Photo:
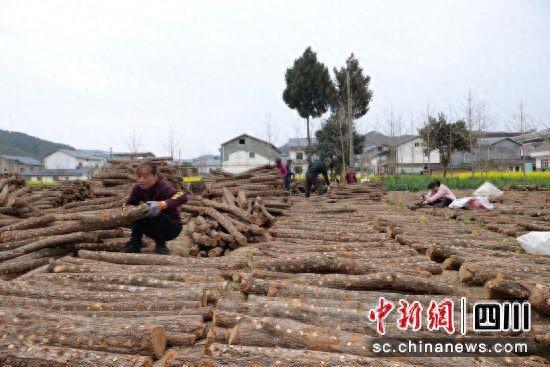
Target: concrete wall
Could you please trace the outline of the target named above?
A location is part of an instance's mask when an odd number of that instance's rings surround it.
[[[9,160],[3,159],[5,158],[0,157],[0,173],[21,173],[24,171],[31,170],[29,171],[38,170],[42,168],[38,166],[37,166],[19,163],[15,161]]]
[[[44,161],[46,169],[75,169],[81,167],[89,167],[98,168],[103,167],[104,161],[98,158],[97,160],[77,158],[71,155],[61,151],[57,151],[45,157]]]
[[[222,157],[222,170],[232,173],[240,173],[256,167],[268,164],[273,164],[275,160],[279,155],[278,151],[270,145],[268,144],[248,136],[237,138],[223,145],[221,149],[220,149]],[[244,139],[244,144],[240,144],[240,139]]]
[[[481,146],[475,149],[477,158],[482,161],[489,160],[508,160],[521,159],[521,146],[510,140],[506,139],[498,142],[492,145],[486,146]]]

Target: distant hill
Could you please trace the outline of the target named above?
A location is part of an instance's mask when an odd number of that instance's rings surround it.
[[[384,144],[390,144],[390,139],[393,144],[399,143],[413,138],[416,135],[407,135],[395,136],[391,139],[386,135],[377,131],[371,131],[366,134],[366,146],[378,146]]]
[[[34,137],[23,133],[0,130],[0,154],[5,155],[26,156],[41,160],[46,156],[54,152],[59,149],[67,149],[74,150],[73,147],[63,144],[55,143]]]

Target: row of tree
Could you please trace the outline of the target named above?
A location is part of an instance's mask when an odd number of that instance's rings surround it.
[[[322,63],[318,61],[316,53],[309,46],[300,57],[295,60],[293,66],[287,70],[285,75],[286,87],[283,93],[283,100],[291,109],[295,109],[302,118],[306,119],[308,147],[306,154],[310,163],[312,154],[310,119],[320,117],[330,110],[330,117],[322,123],[321,129],[316,133],[318,143],[317,152],[321,158],[330,157],[335,164],[336,171],[343,171],[346,167],[354,167],[353,161],[355,154],[361,154],[365,143],[365,136],[357,133],[353,121],[363,116],[368,112],[373,93],[369,88],[370,76],[364,74],[357,58],[352,53],[343,67],[333,69],[334,79],[330,75],[328,68]]]

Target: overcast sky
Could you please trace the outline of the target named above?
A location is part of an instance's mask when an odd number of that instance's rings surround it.
[[[266,139],[266,121],[270,119],[275,131],[274,142],[279,146],[292,137],[305,134],[305,122],[282,101],[285,69],[310,45],[328,69],[342,66],[351,52],[355,53],[366,73],[371,75],[374,95],[369,113],[357,123],[360,131],[385,130],[384,122],[391,108],[403,121],[403,133],[411,131],[411,120],[420,127],[429,100],[432,112],[444,111],[447,115],[450,103],[453,119],[463,115],[468,87],[477,99],[485,101],[499,128],[504,129],[522,98],[527,111],[534,121],[550,121],[550,1],[319,1],[93,1],[0,0],[0,129],[19,131],[79,148],[127,151],[127,139],[134,128],[145,149],[166,156],[165,144],[172,126],[183,159],[217,151],[219,144],[243,132]]]

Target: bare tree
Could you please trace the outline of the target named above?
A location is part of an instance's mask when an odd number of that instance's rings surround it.
[[[490,113],[487,106],[486,101],[480,100],[475,107],[473,118],[474,129],[477,130],[478,137],[483,138],[487,138],[489,134],[488,133],[495,123],[495,120]],[[484,162],[484,168],[487,172],[488,168],[489,170],[488,163],[490,160],[490,146],[491,145],[487,144],[487,154]],[[478,155],[481,165],[481,147],[478,143],[477,151],[478,149]]]
[[[131,154],[131,158],[134,158],[137,153],[143,148],[142,146],[141,139],[136,135],[136,131],[135,128],[134,128],[129,136],[126,137],[126,144],[129,150],[130,156]]]
[[[525,137],[525,133],[533,130],[532,120],[525,110],[525,107],[521,99],[518,107],[518,111],[512,115],[512,119],[507,123],[507,127],[509,131],[516,131],[520,133],[521,155],[522,165],[522,169],[525,174]]]
[[[270,118],[270,113],[268,113],[266,117],[265,130],[266,138],[267,136],[267,141],[269,142],[268,153],[269,157],[268,158],[268,164],[271,164],[274,159],[273,158],[274,153],[271,145],[272,145],[275,138],[275,134]]]
[[[178,145],[176,137],[174,135],[173,127],[171,124],[170,126],[168,138],[165,144],[163,144],[165,149],[170,157],[174,159],[177,149]]]

